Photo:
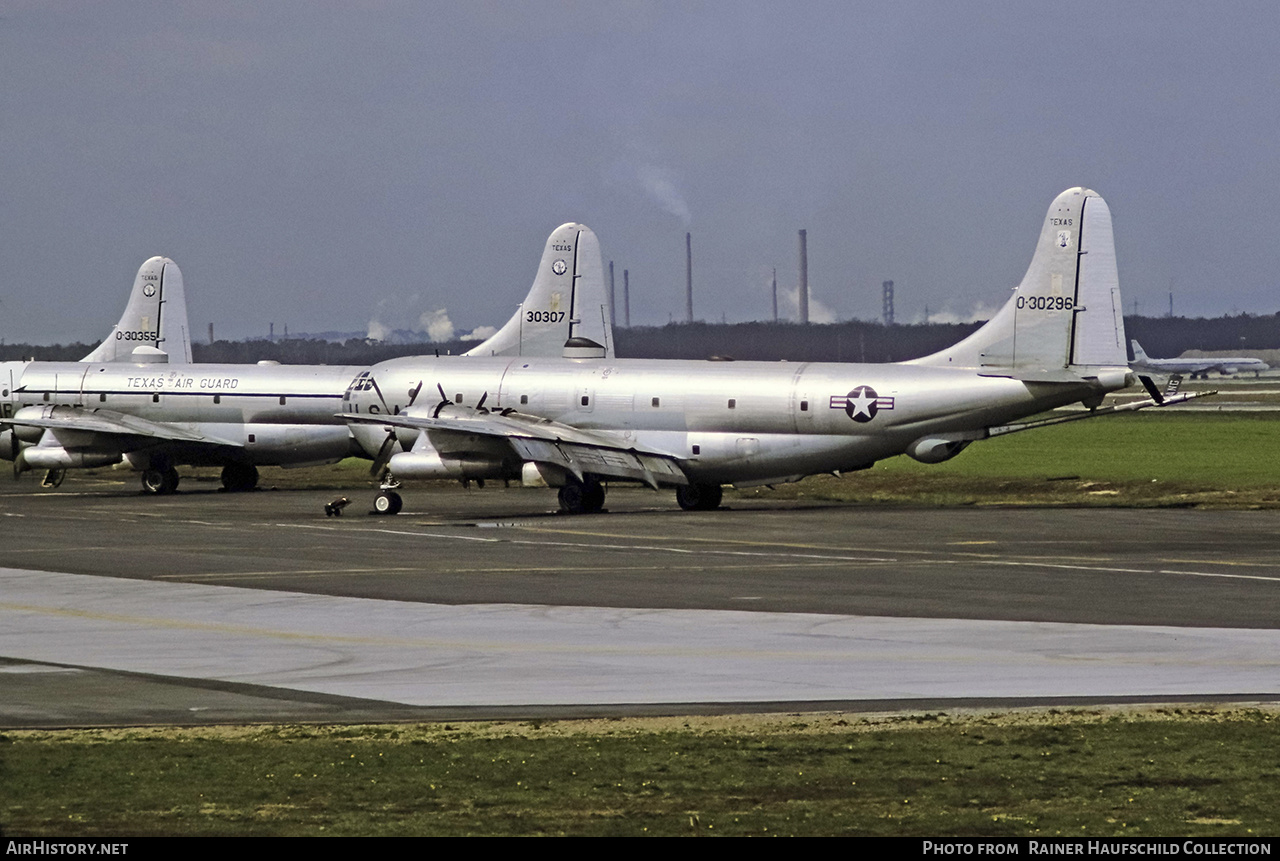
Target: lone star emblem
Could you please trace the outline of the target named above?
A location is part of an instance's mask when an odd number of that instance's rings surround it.
[[[851,420],[862,423],[872,421],[880,410],[894,410],[894,397],[879,397],[873,388],[864,385],[856,387],[844,396],[831,396],[830,401],[830,409],[843,409]]]

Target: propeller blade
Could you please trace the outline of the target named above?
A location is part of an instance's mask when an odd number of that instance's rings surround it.
[[[397,441],[394,432],[388,432],[387,436],[374,459],[370,469],[370,475],[375,478],[379,477],[382,472],[386,467],[391,457],[394,446]]]

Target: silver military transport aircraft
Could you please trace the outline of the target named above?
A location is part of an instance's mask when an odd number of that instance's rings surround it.
[[[261,464],[295,467],[334,462],[350,455],[365,456],[341,416],[352,380],[366,368],[358,366],[238,365],[192,364],[181,273],[173,261],[157,257],[142,265],[126,312],[107,340],[81,362],[0,362],[0,457],[13,461],[15,473],[30,469],[49,470],[45,483],[56,483],[66,469],[106,466],[124,461],[142,473],[143,490],[157,494],[173,493],[179,483],[178,464],[220,466],[226,490],[252,490]],[[583,279],[578,267],[602,271],[595,235],[571,224],[561,226],[548,237],[543,266],[522,306],[501,330],[466,355],[471,356],[561,355],[569,342],[579,355],[613,356],[602,278]],[[478,359],[453,356],[439,361],[467,364]],[[573,266],[549,262],[569,258]]]
[[[1102,197],[1086,188],[1071,188],[1053,200],[1028,271],[1006,304],[987,324],[952,348],[898,364],[852,364],[679,361],[601,358],[570,340],[562,357],[498,356],[461,362],[419,357],[380,362],[354,381],[343,408],[366,452],[388,471],[374,509],[391,515],[400,509],[399,478],[518,479],[558,486],[562,510],[593,513],[603,507],[606,481],[630,481],[674,489],[684,509],[717,508],[724,483],[744,486],[794,481],[815,473],[858,470],[901,453],[928,464],[946,461],[977,440],[1077,418],[1181,402],[1195,395],[1165,395],[1128,368],[1110,210]],[[1142,379],[1150,398],[1121,406],[1101,407],[1104,396]],[[1017,423],[1030,416],[1077,402],[1088,409],[1068,416]],[[548,248],[543,267],[577,267],[570,251]],[[521,309],[529,322],[558,313],[552,306]]]

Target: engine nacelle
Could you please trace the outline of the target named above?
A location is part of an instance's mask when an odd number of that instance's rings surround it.
[[[17,457],[23,445],[16,433],[16,428],[9,426],[0,431],[0,459],[10,461],[14,461]]]
[[[61,446],[31,446],[21,450],[17,459],[20,468],[49,470],[87,468],[113,465],[121,461],[121,453],[88,452],[76,450],[69,451]]]
[[[965,449],[973,440],[957,438],[947,435],[939,435],[932,437],[923,437],[910,444],[906,450],[906,454],[919,462],[932,464],[943,462],[952,458]]]
[[[390,458],[388,466],[392,474],[399,478],[442,479],[473,479],[499,477],[503,474],[502,462],[481,458],[465,458],[443,457],[434,450],[423,451],[419,445],[414,451],[397,453]]]

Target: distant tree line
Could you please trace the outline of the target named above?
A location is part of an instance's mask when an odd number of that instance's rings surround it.
[[[894,362],[920,357],[952,345],[977,329],[982,323],[897,325],[887,326],[876,322],[849,321],[832,324],[811,324],[759,322],[731,324],[692,323],[614,330],[618,356],[637,358],[660,358],[815,361],[840,362]],[[294,338],[288,339],[193,343],[193,355],[196,362],[227,363],[279,362],[287,364],[367,365],[402,356],[459,354],[475,346],[475,342],[388,344],[355,337],[344,342]],[[1175,357],[1187,350],[1230,351],[1242,354],[1280,348],[1280,315],[1241,315],[1209,319],[1173,317],[1125,317],[1127,337],[1139,340],[1152,357]],[[93,350],[96,344],[43,345],[0,344],[0,360],[78,361]]]

